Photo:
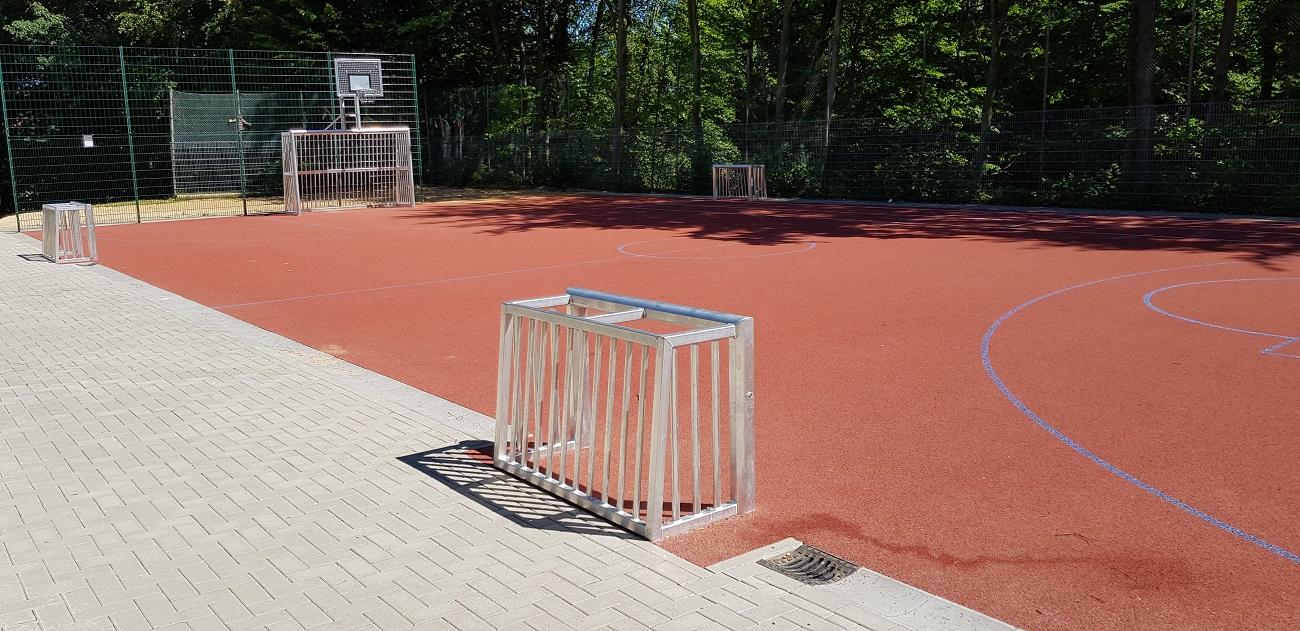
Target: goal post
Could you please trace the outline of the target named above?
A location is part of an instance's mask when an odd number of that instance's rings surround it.
[[[407,127],[376,127],[359,130],[330,130],[320,131],[292,130],[282,133],[282,156],[285,209],[295,214],[313,210],[376,206],[414,206],[415,198],[410,132]]]
[[[714,164],[712,168],[713,198],[738,197],[753,200],[767,198],[767,190],[765,176],[765,166],[753,164]]]

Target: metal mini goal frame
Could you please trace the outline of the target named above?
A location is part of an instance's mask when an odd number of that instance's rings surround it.
[[[97,247],[95,233],[95,223],[92,204],[79,202],[48,203],[42,206],[43,217],[42,234],[43,255],[51,261],[59,264],[92,262],[97,260]]]
[[[731,516],[755,511],[753,319],[747,317],[571,287],[564,295],[503,303],[502,311],[496,419],[495,466],[653,541]],[[651,320],[635,329],[631,322]]]
[[[768,198],[765,175],[765,165],[755,164],[713,164],[712,168],[713,198],[744,198],[752,200]]]

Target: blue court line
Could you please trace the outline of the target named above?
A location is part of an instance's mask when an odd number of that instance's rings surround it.
[[[1289,339],[1272,347],[1262,350],[1261,353],[1293,358],[1300,358],[1300,355],[1293,355],[1293,354],[1278,352],[1283,348],[1289,345],[1300,341],[1300,337]]]
[[[1003,322],[1031,305],[1066,292],[1089,286],[1116,280],[1166,272],[1227,265],[1232,263],[1213,264],[1171,268],[1122,275],[1083,283],[1048,293],[1023,303],[1000,317],[986,332],[981,347],[982,360],[986,371],[995,384],[1012,403],[1040,427],[1072,449],[1108,471],[1177,508],[1207,523],[1292,562],[1300,563],[1300,555],[1273,544],[1233,526],[1179,500],[1141,480],[1098,456],[1067,436],[1040,417],[1013,393],[993,368],[989,350],[992,337]]]
[[[1190,286],[1220,283],[1260,281],[1300,281],[1300,278],[1247,278],[1204,281],[1185,283],[1168,286],[1150,292],[1144,296],[1144,303],[1153,310],[1164,315],[1191,323],[1228,331],[1285,340],[1283,342],[1260,351],[1263,354],[1300,358],[1300,355],[1293,355],[1276,351],[1295,342],[1300,341],[1300,337],[1240,329],[1202,321],[1169,312],[1154,305],[1152,300],[1155,295],[1167,290]]]

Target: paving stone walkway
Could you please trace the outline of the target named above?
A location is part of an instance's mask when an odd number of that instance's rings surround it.
[[[497,472],[479,454],[490,431],[489,418],[289,341],[102,267],[25,261],[19,255],[39,252],[39,243],[25,236],[0,233],[0,630],[162,629],[663,629],[1010,629],[995,621],[875,575],[869,592],[805,586],[744,559],[703,569]]]

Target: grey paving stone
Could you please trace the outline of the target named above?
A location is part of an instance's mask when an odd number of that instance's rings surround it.
[[[851,592],[806,593],[748,561],[711,569],[700,568],[588,516],[520,482],[485,468],[499,505],[465,495],[398,459],[491,436],[491,419],[104,268],[23,262],[16,255],[40,250],[38,242],[22,235],[0,234],[0,363],[0,627],[8,629],[402,629],[643,629],[856,627],[893,631],[925,616],[972,629],[997,628],[929,599],[910,607],[907,594],[876,595],[874,604],[898,615],[892,622],[855,603]],[[512,500],[536,513],[523,522],[505,516]],[[461,466],[483,466],[463,457]]]

